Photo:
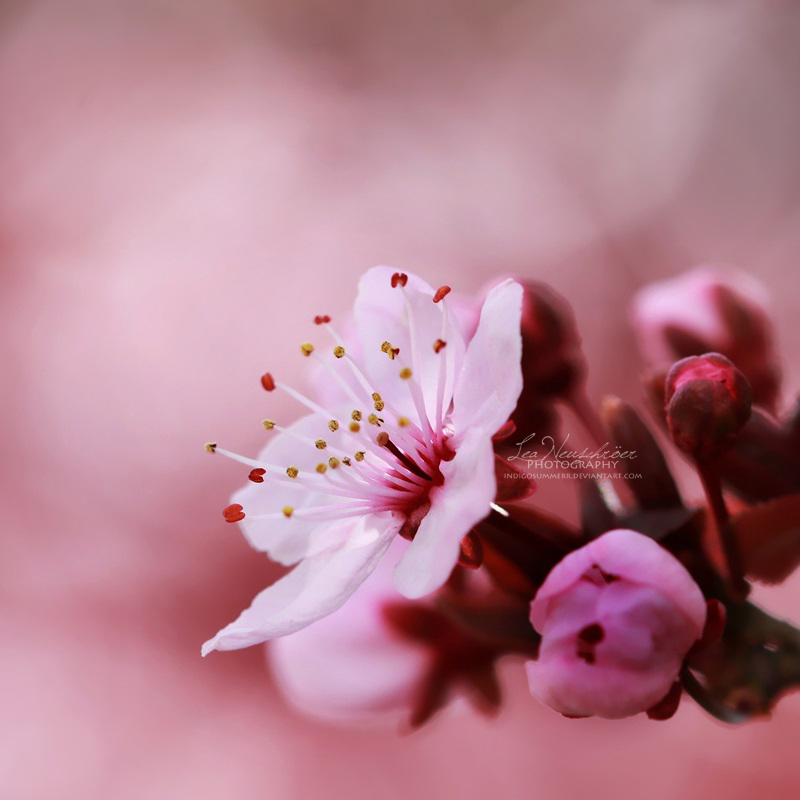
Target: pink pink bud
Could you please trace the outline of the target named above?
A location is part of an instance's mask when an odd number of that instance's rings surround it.
[[[542,637],[538,660],[526,664],[531,692],[545,704],[567,716],[598,716],[611,719],[630,716],[656,706],[672,689],[689,648],[702,635],[707,605],[698,586],[676,558],[650,538],[632,530],[613,530],[566,556],[550,573],[531,604],[531,622]]]
[[[665,397],[667,421],[674,443],[685,452],[697,458],[703,458],[716,454],[738,433],[750,417],[752,395],[750,385],[742,373],[724,356],[713,352],[702,356],[685,358],[673,365],[666,378]]]
[[[646,286],[636,295],[632,311],[643,354],[651,364],[660,365],[685,357],[711,351],[719,352],[733,361],[751,383],[755,401],[770,408],[774,406],[780,386],[780,370],[773,343],[773,326],[769,314],[766,290],[755,278],[740,272],[703,266],[671,279]]]

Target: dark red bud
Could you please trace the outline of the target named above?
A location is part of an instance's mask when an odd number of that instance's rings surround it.
[[[686,453],[698,459],[705,459],[720,453],[740,431],[750,417],[752,396],[750,384],[741,372],[725,357],[716,352],[700,356],[689,357],[675,363],[667,375],[665,391],[665,403],[668,426],[674,443]]]

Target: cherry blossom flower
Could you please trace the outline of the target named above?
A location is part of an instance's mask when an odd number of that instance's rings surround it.
[[[323,396],[313,401],[266,373],[261,380],[266,391],[285,391],[312,412],[287,428],[267,419],[264,427],[277,433],[257,459],[246,458],[209,443],[206,448],[251,466],[250,484],[238,492],[224,514],[227,521],[240,522],[250,544],[284,565],[298,564],[288,575],[260,593],[242,615],[203,645],[203,653],[244,647],[296,631],[339,608],[373,570],[397,534],[411,540],[393,575],[397,589],[408,598],[420,598],[442,585],[458,562],[462,539],[489,513],[496,489],[492,435],[509,419],[522,388],[520,327],[522,287],[508,279],[487,293],[474,337],[466,344],[446,300],[449,286],[435,290],[417,277],[378,266],[361,278],[354,312],[360,357],[355,358],[325,315],[314,319],[332,338],[332,359],[323,358],[309,342],[300,350],[328,370],[335,398],[344,391],[350,402],[331,408]]]
[[[550,573],[531,604],[531,622],[542,636],[538,659],[526,664],[531,692],[545,704],[567,716],[598,716],[611,719],[626,717],[655,707],[671,692],[689,648],[702,636],[706,617],[706,603],[698,586],[680,562],[652,539],[635,531],[619,529],[605,534],[566,556]]]

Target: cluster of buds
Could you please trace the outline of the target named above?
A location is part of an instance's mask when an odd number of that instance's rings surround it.
[[[328,314],[313,319],[334,341],[327,355],[307,341],[299,349],[317,365],[315,397],[309,398],[266,373],[260,381],[265,391],[284,390],[311,413],[292,425],[264,424],[271,438],[256,460],[208,444],[207,449],[247,465],[249,481],[224,511],[225,521],[240,523],[251,545],[293,569],[204,646],[203,654],[266,642],[274,676],[294,705],[316,717],[348,721],[386,717],[417,728],[458,694],[470,697],[480,711],[495,713],[502,704],[497,662],[511,656],[525,662],[531,695],[566,717],[620,718],[642,713],[657,721],[672,717],[685,693],[717,718],[733,723],[770,712],[779,696],[800,683],[800,632],[747,601],[751,581],[783,581],[800,562],[800,410],[778,419],[781,383],[763,291],[751,279],[706,269],[643,289],[634,302],[634,323],[649,369],[646,382],[657,422],[703,483],[705,503],[686,503],[656,435],[631,404],[608,397],[597,414],[585,393],[586,364],[573,311],[565,300],[543,284],[504,281],[478,303],[410,275],[379,267],[362,278],[348,342],[333,328]],[[518,469],[514,451],[530,430],[551,435],[559,426],[559,403],[571,407],[595,453],[615,452],[627,471],[601,476],[570,466],[581,523],[573,525],[539,509],[532,477]]]

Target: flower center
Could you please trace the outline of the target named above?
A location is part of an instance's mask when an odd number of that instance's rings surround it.
[[[441,336],[429,344],[439,361],[434,408],[429,408],[418,375],[412,312],[405,291],[407,276],[398,272],[392,276],[392,286],[404,293],[411,345],[409,354],[385,340],[379,348],[397,367],[397,373],[409,395],[394,403],[380,395],[332,325],[329,315],[319,315],[313,319],[334,340],[333,360],[323,359],[310,341],[299,346],[304,357],[314,359],[353,405],[346,414],[337,414],[265,373],[260,380],[266,392],[283,391],[309,410],[319,421],[318,436],[310,436],[264,419],[264,429],[296,441],[302,467],[251,459],[218,447],[214,442],[205,446],[208,451],[220,453],[250,467],[249,480],[286,490],[286,503],[279,512],[253,515],[239,505],[225,509],[224,516],[227,521],[289,517],[329,520],[380,512],[394,512],[417,524],[428,509],[431,491],[445,483],[439,464],[454,457],[445,398],[448,358],[447,342]],[[442,286],[431,298],[442,310],[442,336],[446,329],[448,311],[444,299],[451,289]],[[326,501],[319,505],[304,504],[310,494]],[[401,411],[409,402],[416,414],[406,415]],[[311,452],[320,456],[320,462],[307,458]]]

